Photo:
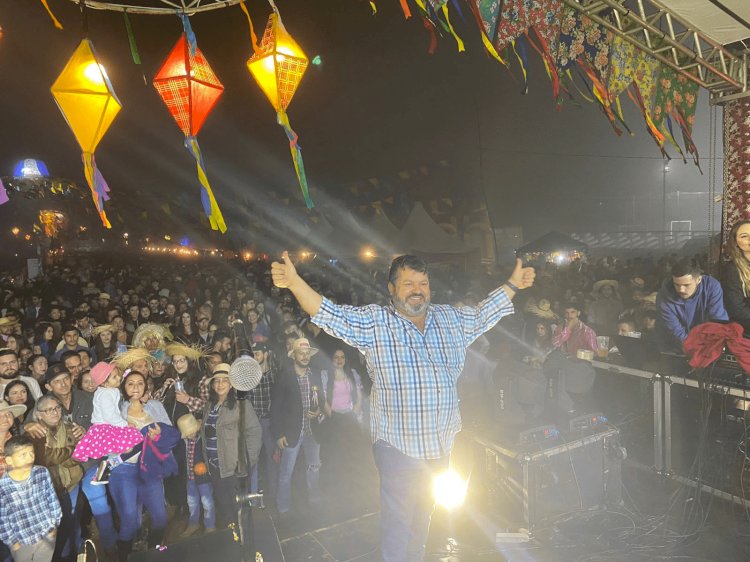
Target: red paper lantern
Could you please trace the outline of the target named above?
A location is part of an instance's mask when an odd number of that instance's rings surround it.
[[[183,33],[154,78],[153,84],[185,136],[185,145],[196,160],[199,179],[202,186],[202,201],[205,212],[214,230],[226,231],[226,226],[207,179],[196,136],[221,95],[224,89],[202,53],[193,43],[192,47]]]

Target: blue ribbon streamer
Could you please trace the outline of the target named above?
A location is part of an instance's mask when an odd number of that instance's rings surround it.
[[[191,26],[188,15],[184,13],[180,13],[179,15],[182,21],[183,27],[189,46],[190,52],[190,56],[195,56],[197,48],[197,41],[194,33]]]

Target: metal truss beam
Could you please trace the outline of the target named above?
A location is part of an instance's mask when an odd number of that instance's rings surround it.
[[[671,12],[657,0],[564,0],[565,3],[657,59],[710,91],[714,102],[726,96],[736,97],[748,91],[748,59],[746,53],[735,54],[713,40],[679,16]]]

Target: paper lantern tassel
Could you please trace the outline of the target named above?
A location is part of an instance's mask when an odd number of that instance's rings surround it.
[[[110,190],[106,181],[97,168],[93,153],[83,152],[82,157],[84,165],[84,173],[88,184],[92,193],[92,197],[103,224],[106,228],[112,228],[104,210],[104,202],[109,200],[108,194]]]
[[[314,204],[309,195],[301,149],[298,143],[298,136],[291,127],[286,112],[282,111],[277,113],[278,124],[282,126],[290,142],[290,149],[294,164],[295,169],[301,189],[305,203],[308,209],[313,208]]]
[[[208,219],[212,229],[225,233],[227,229],[222,213],[214,196],[206,174],[202,156],[196,137],[192,136],[188,136],[185,140],[185,145],[196,160],[198,176],[201,186],[201,199],[205,214]]]

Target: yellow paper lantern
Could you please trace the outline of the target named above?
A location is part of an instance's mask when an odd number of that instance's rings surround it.
[[[94,158],[95,149],[119,112],[122,106],[114,91],[104,68],[97,59],[92,42],[88,39],[83,39],[52,86],[51,92],[81,148],[83,152],[84,170],[98,212],[105,227],[111,227],[104,211],[103,202],[109,199],[108,193],[109,188],[97,168]]]
[[[308,66],[309,61],[303,50],[285,29],[275,5],[272,2],[273,12],[269,18],[260,44],[247,62],[248,69],[277,112],[277,120],[284,130],[288,138],[295,169],[307,208],[313,208],[313,203],[309,196],[303,162],[297,134],[291,128],[286,111]]]

